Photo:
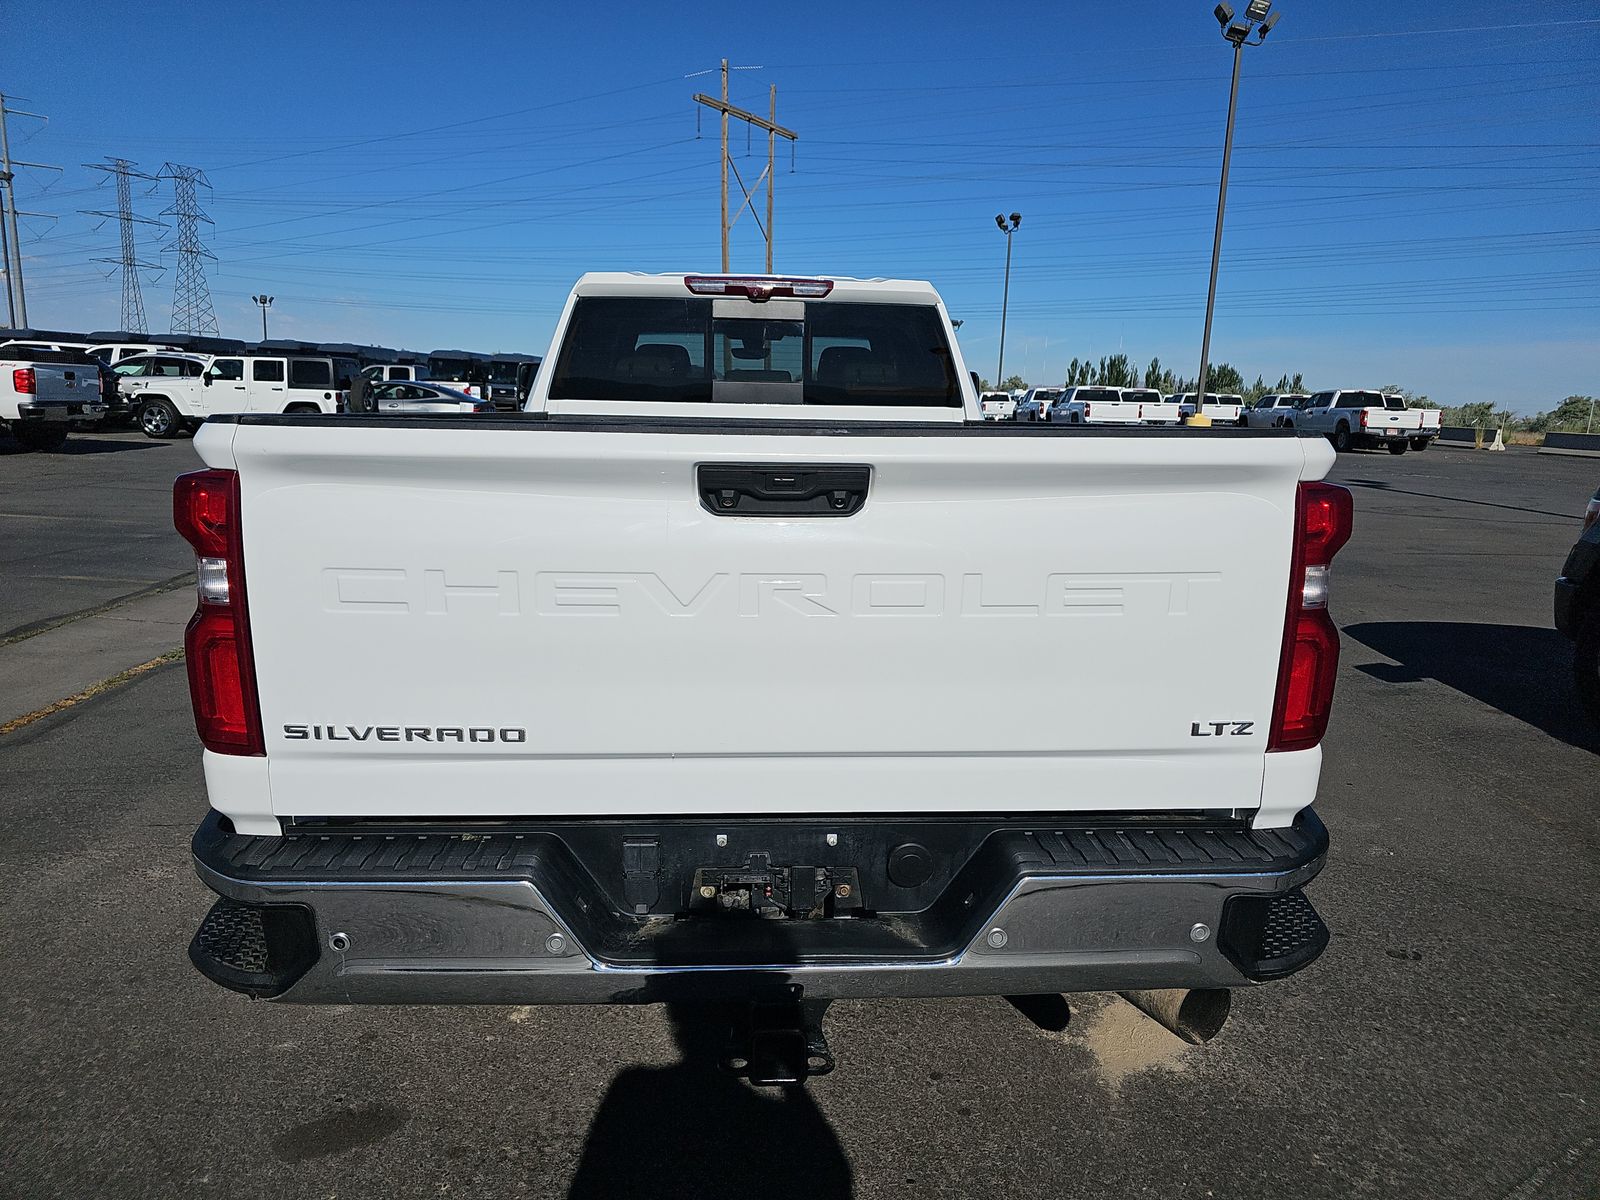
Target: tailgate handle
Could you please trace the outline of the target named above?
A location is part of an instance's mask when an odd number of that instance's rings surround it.
[[[702,506],[715,515],[757,517],[849,517],[864,507],[870,480],[870,466],[861,464],[699,464],[696,469],[697,489]]]

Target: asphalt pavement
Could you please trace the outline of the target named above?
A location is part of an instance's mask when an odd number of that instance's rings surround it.
[[[1074,996],[1065,1029],[1042,1030],[1000,999],[836,1003],[827,1025],[840,1068],[791,1099],[756,1093],[714,1070],[709,1027],[654,1008],[306,1008],[254,1003],[203,981],[184,950],[211,897],[191,873],[186,842],[206,805],[181,664],[166,665],[0,739],[0,1062],[0,1194],[9,1196],[728,1197],[1447,1197],[1451,1200],[1573,1200],[1600,1195],[1600,828],[1600,744],[1577,716],[1568,648],[1550,628],[1550,588],[1600,464],[1546,456],[1433,449],[1424,455],[1348,454],[1333,475],[1356,492],[1356,537],[1337,563],[1333,607],[1346,644],[1318,806],[1334,837],[1330,864],[1309,892],[1334,931],[1324,958],[1290,980],[1235,994],[1232,1020],[1211,1045],[1187,1048],[1114,996]],[[167,530],[166,485],[194,460],[186,442],[151,449],[0,458],[0,512],[6,585],[0,629],[56,618],[188,569],[189,551]]]

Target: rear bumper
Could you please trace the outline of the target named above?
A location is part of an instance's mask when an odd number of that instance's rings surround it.
[[[76,426],[95,424],[103,420],[107,412],[107,405],[97,402],[19,403],[18,410],[20,421],[27,423],[63,423]]]
[[[194,939],[190,958],[212,981],[252,995],[306,1003],[629,1003],[742,997],[775,982],[799,984],[811,998],[1017,994],[1097,990],[1243,986],[1293,973],[1316,958],[1328,941],[1326,928],[1300,890],[1324,865],[1328,834],[1308,809],[1288,829],[1255,831],[1237,823],[1133,823],[992,825],[935,885],[933,900],[920,908],[892,911],[896,889],[870,865],[851,875],[863,900],[879,896],[877,914],[767,920],[752,916],[684,916],[694,901],[671,868],[644,879],[636,848],[622,904],[592,872],[595,848],[614,840],[620,862],[642,840],[622,826],[549,826],[471,834],[386,831],[261,838],[236,834],[213,812],[193,839],[200,878],[221,896]],[[877,826],[864,823],[837,835],[840,854],[870,844]],[[769,824],[732,827],[731,845],[774,835]],[[691,833],[668,821],[653,828],[657,834]]]
[[[1417,431],[1397,429],[1391,432],[1371,430],[1352,432],[1352,440],[1356,446],[1366,448],[1375,448],[1382,445],[1405,443],[1424,436]]]

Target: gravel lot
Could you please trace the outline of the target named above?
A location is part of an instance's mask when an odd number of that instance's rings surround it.
[[[253,1003],[208,984],[189,967],[184,949],[210,898],[189,867],[187,841],[205,803],[181,664],[163,668],[0,739],[0,1057],[0,1194],[15,1196],[399,1196],[990,1197],[1447,1197],[1451,1200],[1575,1200],[1600,1194],[1600,745],[1576,715],[1567,645],[1550,629],[1550,584],[1600,474],[1599,461],[1434,449],[1423,455],[1349,454],[1334,473],[1356,491],[1356,537],[1339,560],[1333,608],[1347,641],[1319,808],[1335,839],[1329,867],[1311,890],[1335,937],[1319,964],[1285,982],[1235,995],[1233,1020],[1211,1046],[1186,1048],[1115,997],[1075,996],[1066,1030],[1045,1033],[999,999],[835,1004],[828,1023],[840,1069],[788,1101],[748,1090],[707,1065],[705,1026],[676,1026],[663,1009],[314,1009]],[[191,556],[169,529],[169,479],[196,462],[190,446],[121,435],[76,439],[71,454],[0,454],[0,634],[111,601],[188,570]]]

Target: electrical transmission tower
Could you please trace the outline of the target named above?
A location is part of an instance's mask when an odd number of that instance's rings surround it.
[[[13,327],[26,327],[28,322],[22,264],[22,252],[17,222],[18,215],[54,219],[48,214],[23,212],[16,207],[14,168],[20,166],[60,171],[60,167],[17,160],[11,158],[7,117],[22,116],[44,121],[49,119],[41,115],[9,107],[6,95],[0,93],[0,189],[0,249],[3,253],[4,264],[0,271],[5,277],[7,307],[9,322]]]
[[[121,238],[121,253],[118,259],[104,258],[96,261],[121,265],[122,276],[121,329],[143,335],[147,333],[147,324],[141,289],[140,271],[156,269],[155,264],[142,262],[137,256],[135,224],[160,225],[159,221],[134,216],[132,207],[130,179],[153,180],[157,177],[135,170],[135,164],[120,158],[110,158],[105,163],[83,164],[91,169],[102,171],[116,179],[117,213],[85,210],[85,215],[118,220]]]
[[[696,93],[694,101],[719,111],[721,119],[721,242],[723,274],[730,271],[730,231],[747,206],[762,232],[766,243],[765,268],[767,275],[773,272],[774,173],[776,137],[789,138],[792,147],[798,136],[795,132],[776,124],[776,85],[771,86],[769,98],[769,118],[765,119],[729,103],[728,88],[729,62],[725,58],[721,62],[721,98]],[[757,191],[765,184],[767,218],[764,227],[755,212],[751,187],[746,186],[728,152],[728,133],[730,116],[768,132],[768,164],[753,186]],[[728,207],[728,175],[731,167],[745,198],[730,222]]]
[[[216,258],[200,241],[198,225],[202,220],[210,224],[210,218],[199,209],[196,185],[210,188],[209,182],[201,169],[168,162],[162,169],[158,178],[169,178],[173,181],[174,204],[160,215],[176,217],[176,242],[175,247],[178,258],[170,332],[217,335],[218,328],[204,272],[204,260]]]

